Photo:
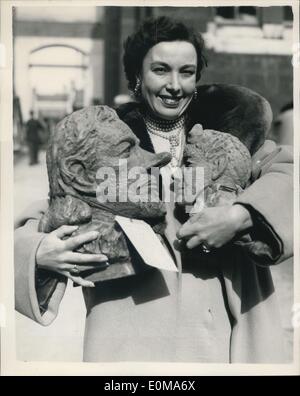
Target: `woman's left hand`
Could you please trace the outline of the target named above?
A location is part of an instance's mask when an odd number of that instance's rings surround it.
[[[249,211],[242,205],[237,204],[232,206],[208,207],[204,208],[201,212],[194,215],[181,227],[177,233],[178,239],[186,241],[187,248],[191,249],[199,245],[203,244],[208,248],[219,248],[229,242],[239,233],[249,228],[253,225]]]

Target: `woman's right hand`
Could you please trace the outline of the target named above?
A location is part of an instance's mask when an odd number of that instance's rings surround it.
[[[104,267],[108,266],[108,258],[102,254],[89,254],[73,252],[78,248],[85,243],[91,242],[97,238],[99,234],[97,231],[91,231],[75,236],[71,236],[78,228],[78,226],[72,226],[64,225],[46,235],[42,240],[38,248],[36,255],[37,268],[53,271],[63,275],[80,285],[86,287],[94,287],[94,283],[90,281],[85,280],[79,276],[74,274],[76,269],[76,273],[81,273],[80,265],[85,265],[82,270],[86,270],[88,265],[92,268],[102,262]],[[68,240],[63,238],[69,236]]]

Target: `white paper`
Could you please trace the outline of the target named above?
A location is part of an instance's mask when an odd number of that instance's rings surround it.
[[[116,216],[116,220],[122,228],[125,233],[146,264],[163,270],[178,272],[178,270],[172,258],[160,241],[159,239],[152,229],[147,223],[142,220],[132,219],[120,216]]]

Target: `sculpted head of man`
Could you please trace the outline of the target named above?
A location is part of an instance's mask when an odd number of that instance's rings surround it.
[[[64,224],[79,225],[78,233],[93,230],[99,231],[99,237],[97,241],[83,246],[81,251],[96,253],[100,251],[105,254],[116,263],[131,263],[126,238],[115,221],[115,215],[121,215],[126,217],[143,219],[150,223],[158,232],[161,228],[164,220],[165,210],[163,203],[158,199],[158,189],[156,180],[149,172],[150,168],[163,166],[170,161],[170,155],[166,153],[154,154],[143,150],[139,145],[139,141],[129,127],[119,119],[115,111],[106,106],[91,106],[75,112],[62,120],[57,126],[51,138],[47,154],[47,165],[49,181],[50,197],[49,209],[40,222],[40,229],[45,232],[49,232]],[[136,191],[135,199],[131,200],[123,189]],[[109,192],[114,191],[113,198]]]
[[[203,184],[204,194],[201,199],[204,200],[204,206],[221,206],[231,204],[235,199],[238,193],[242,191],[247,186],[251,173],[251,156],[249,151],[245,145],[236,137],[228,133],[207,129],[203,129],[200,124],[196,124],[192,129],[188,135],[184,155],[185,166],[192,167],[202,167],[204,170],[204,180]]]

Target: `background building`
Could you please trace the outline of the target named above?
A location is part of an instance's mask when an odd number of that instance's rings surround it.
[[[49,7],[14,7],[14,47],[15,141],[15,149],[19,147],[19,138],[22,122],[28,120],[30,108],[34,109],[36,115],[44,119],[50,126],[75,109],[91,104],[103,103],[113,106],[115,95],[128,94],[122,66],[122,44],[126,37],[131,34],[145,17],[150,16],[168,15],[182,19],[202,33],[206,41],[208,65],[200,83],[223,82],[244,85],[257,91],[269,100],[276,116],[282,106],[292,101],[292,66],[291,62],[292,44],[292,7],[92,7]]]

